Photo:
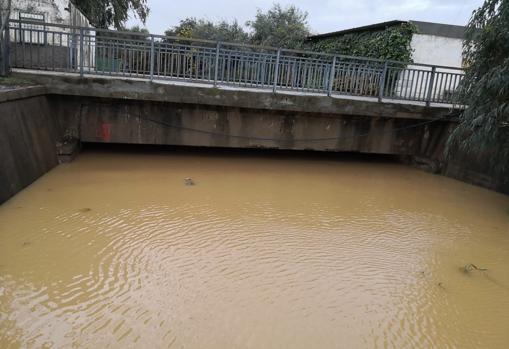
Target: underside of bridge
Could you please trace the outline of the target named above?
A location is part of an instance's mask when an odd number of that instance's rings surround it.
[[[397,103],[383,103],[367,100],[333,98],[322,96],[260,92],[185,85],[153,83],[144,81],[97,78],[59,77],[37,74],[29,77],[40,86],[4,92],[0,96],[0,150],[2,161],[0,203],[58,164],[57,152],[64,156],[74,153],[81,142],[243,148],[258,148],[344,152],[396,155],[411,161],[424,163],[435,172],[443,172],[443,153],[447,136],[456,124],[456,115],[449,109]]]
[[[382,154],[415,155],[439,158],[444,138],[455,123],[455,114],[446,108],[433,108],[416,105],[391,103],[380,103],[369,100],[331,98],[320,94],[316,96],[214,88],[207,86],[195,86],[153,83],[140,81],[98,78],[94,79],[80,79],[76,77],[57,78],[37,75],[31,77],[45,86],[51,104],[58,107],[57,117],[65,135],[71,135],[83,142],[125,143],[246,148],[256,147],[281,149],[360,152]]]

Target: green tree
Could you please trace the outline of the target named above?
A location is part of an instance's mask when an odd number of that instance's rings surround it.
[[[131,12],[134,13],[144,24],[149,13],[149,9],[147,5],[147,0],[74,0],[73,2],[76,7],[80,9],[94,26],[100,28],[109,28],[113,26],[116,29],[122,29],[125,23],[128,19]]]
[[[465,77],[460,87],[459,101],[468,107],[461,113],[459,126],[454,130],[449,140],[448,149],[449,157],[454,156],[455,151],[459,150],[468,154],[476,154],[490,159],[492,172],[496,175],[504,175],[507,181],[509,169],[509,0],[486,0],[482,6],[473,13],[466,30],[466,39],[464,43]]]
[[[255,19],[246,23],[252,30],[251,40],[253,44],[278,47],[291,48],[301,48],[305,40],[310,34],[309,27],[307,21],[307,13],[302,11],[293,5],[284,8],[278,4],[274,4],[272,8],[265,12],[258,9]]]
[[[130,28],[126,28],[123,30],[130,32],[136,33],[149,34],[149,33],[148,29],[140,27],[141,26],[135,25]]]
[[[241,42],[245,43],[249,40],[249,36],[236,20],[230,23],[226,21],[222,21],[217,23],[202,19],[188,18],[180,21],[179,25],[166,30],[165,35],[170,36],[179,36],[187,38],[194,38],[230,42]]]

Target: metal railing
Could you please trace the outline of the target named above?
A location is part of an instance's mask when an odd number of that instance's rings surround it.
[[[86,27],[79,27],[19,20],[11,20],[9,25],[10,43],[10,63],[12,67],[86,74],[144,78],[152,80],[178,80],[228,86],[265,89],[334,95],[345,95],[399,100],[453,104],[454,94],[463,77],[463,71],[458,68],[380,60],[376,59],[221,42],[139,33],[113,31]]]
[[[9,69],[9,65],[8,61],[9,54],[8,50],[9,48],[9,36],[8,20],[10,12],[0,7],[0,77],[8,75]]]

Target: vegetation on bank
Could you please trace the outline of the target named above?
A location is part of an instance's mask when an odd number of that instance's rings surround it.
[[[11,76],[7,77],[0,77],[0,86],[14,87],[19,86],[31,86],[35,85],[35,83],[31,81],[24,78],[20,78]]]
[[[168,28],[165,34],[169,36],[179,36],[187,38],[195,38],[229,42],[233,42],[293,49],[305,49],[315,51],[405,61],[411,61],[412,52],[410,46],[410,40],[416,28],[410,24],[404,24],[369,33],[355,33],[333,38],[311,42],[307,39],[312,33],[307,21],[308,14],[293,5],[283,7],[276,3],[266,11],[258,10],[253,19],[245,23],[245,27],[236,20],[214,22],[209,20],[190,17],[181,20],[178,25]],[[94,26],[101,28],[112,28],[140,32],[140,27],[128,29],[124,27],[131,12],[145,24],[150,11],[147,0],[74,0],[74,4],[81,10]]]
[[[254,19],[246,23],[247,30],[235,20],[231,22],[225,21],[221,21],[216,23],[208,20],[192,18],[187,18],[183,20],[176,26],[169,28],[165,33],[166,35],[179,36],[190,38],[206,39],[217,41],[226,41],[258,45],[289,48],[294,49],[302,48],[307,38],[311,33],[310,29],[307,22],[307,13],[302,11],[294,6],[283,7],[276,3],[274,6],[265,12],[258,10]]]
[[[180,21],[180,23],[176,26],[172,27],[165,31],[165,35],[170,36],[177,36],[187,38],[195,38],[212,40],[216,41],[237,42],[241,43],[249,41],[249,35],[236,20],[232,22],[223,21],[216,23],[207,20],[190,17]]]
[[[412,36],[418,29],[412,24],[407,23],[371,32],[353,33],[340,36],[312,41],[308,40],[312,33],[307,21],[308,14],[294,6],[282,7],[278,3],[265,12],[258,10],[253,20],[246,23],[248,30],[239,24],[237,20],[231,22],[221,21],[216,23],[211,21],[192,17],[181,20],[179,24],[168,29],[165,34],[171,36],[181,36],[187,38],[195,38],[219,41],[233,42],[293,49],[304,49],[313,51],[370,57],[375,58],[397,60],[408,62],[412,61],[412,52],[410,45]]]
[[[306,39],[310,34],[310,29],[307,20],[308,14],[293,6],[282,8],[280,5],[276,4],[266,12],[258,10],[254,20],[246,22],[251,31],[250,40],[252,44],[277,47],[281,47],[293,49],[297,49],[302,48]]]
[[[417,27],[411,23],[403,23],[399,25],[386,28],[382,30],[356,33],[351,33],[335,37],[324,38],[307,44],[307,48],[318,52],[339,53],[358,56],[394,60],[405,62],[412,62],[412,50],[410,45],[413,34],[417,32]]]
[[[412,51],[410,44],[413,34],[418,31],[414,24],[406,23],[371,32],[353,33],[340,36],[311,41],[307,39],[312,34],[307,21],[308,14],[294,6],[282,7],[278,3],[265,12],[258,10],[254,19],[246,23],[249,32],[235,20],[232,22],[222,21],[215,23],[211,21],[192,17],[181,20],[177,26],[172,27],[165,32],[166,35],[219,41],[236,42],[257,45],[288,48],[293,49],[304,49],[317,52],[324,52],[367,57],[397,60],[409,63],[412,59]]]
[[[470,154],[477,154],[483,162],[488,161],[494,174],[508,182],[509,168],[509,0],[486,0],[484,4],[474,12],[469,22],[466,32],[466,39],[464,43],[464,59],[466,63],[465,77],[459,89],[458,102],[469,106],[461,113],[459,126],[453,132],[449,140],[448,153],[449,157],[453,157],[458,150]]]

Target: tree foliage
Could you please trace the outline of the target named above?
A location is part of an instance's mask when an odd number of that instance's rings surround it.
[[[458,149],[469,154],[480,154],[489,158],[493,172],[498,175],[505,175],[506,181],[509,170],[509,0],[486,0],[482,6],[473,13],[466,31],[466,39],[464,43],[464,58],[466,66],[465,77],[460,87],[459,101],[468,107],[461,113],[459,125],[452,134],[448,146],[449,157]]]
[[[124,29],[124,31],[133,32],[131,33],[136,33],[149,34],[149,33],[148,29],[138,26],[140,25],[136,25],[129,28]]]
[[[283,7],[276,3],[267,11],[258,10],[253,20],[245,23],[250,31],[246,31],[237,21],[231,23],[224,21],[216,23],[207,20],[190,17],[180,21],[178,25],[167,30],[165,34],[169,36],[179,36],[187,38],[197,38],[218,41],[250,43],[250,44],[295,49],[307,49],[315,51],[353,55],[410,62],[412,57],[412,51],[410,45],[413,33],[417,32],[417,28],[412,23],[406,23],[374,32],[349,34],[339,37],[330,38],[317,41],[309,41],[310,31],[307,21],[307,13],[294,6]]]
[[[179,36],[187,38],[197,38],[217,41],[236,42],[247,42],[249,39],[249,35],[236,20],[230,23],[226,21],[222,21],[217,23],[202,19],[197,19],[191,17],[180,21],[179,25],[167,30],[164,35],[171,36]]]
[[[147,5],[147,0],[74,0],[73,2],[77,8],[79,8],[94,26],[100,28],[106,28],[113,27],[116,29],[122,29],[130,14],[132,11],[144,24],[149,13],[149,9]]]
[[[292,5],[284,8],[278,4],[274,4],[272,8],[265,12],[258,10],[254,20],[246,23],[252,30],[251,43],[259,45],[281,47],[293,49],[294,48],[301,48],[305,40],[310,34],[310,30],[307,21],[307,12],[304,12]]]
[[[389,27],[383,30],[368,32],[352,33],[330,38],[318,39],[309,42],[306,46],[313,51],[334,53],[341,54],[402,61],[407,62],[412,62],[412,50],[410,45],[413,34],[417,32],[417,27],[410,23],[402,23],[404,24]]]
[[[192,18],[187,18],[180,21],[179,25],[171,28],[165,32],[166,35],[173,36],[179,36],[187,38],[191,38],[207,39],[217,41],[249,43],[257,45],[291,48],[301,48],[305,40],[310,33],[307,23],[307,13],[303,12],[294,6],[284,8],[275,3],[272,8],[265,12],[258,10],[254,20],[246,23],[247,27],[251,29],[251,32],[246,31],[236,20],[230,23],[226,21],[215,23],[208,20]]]

